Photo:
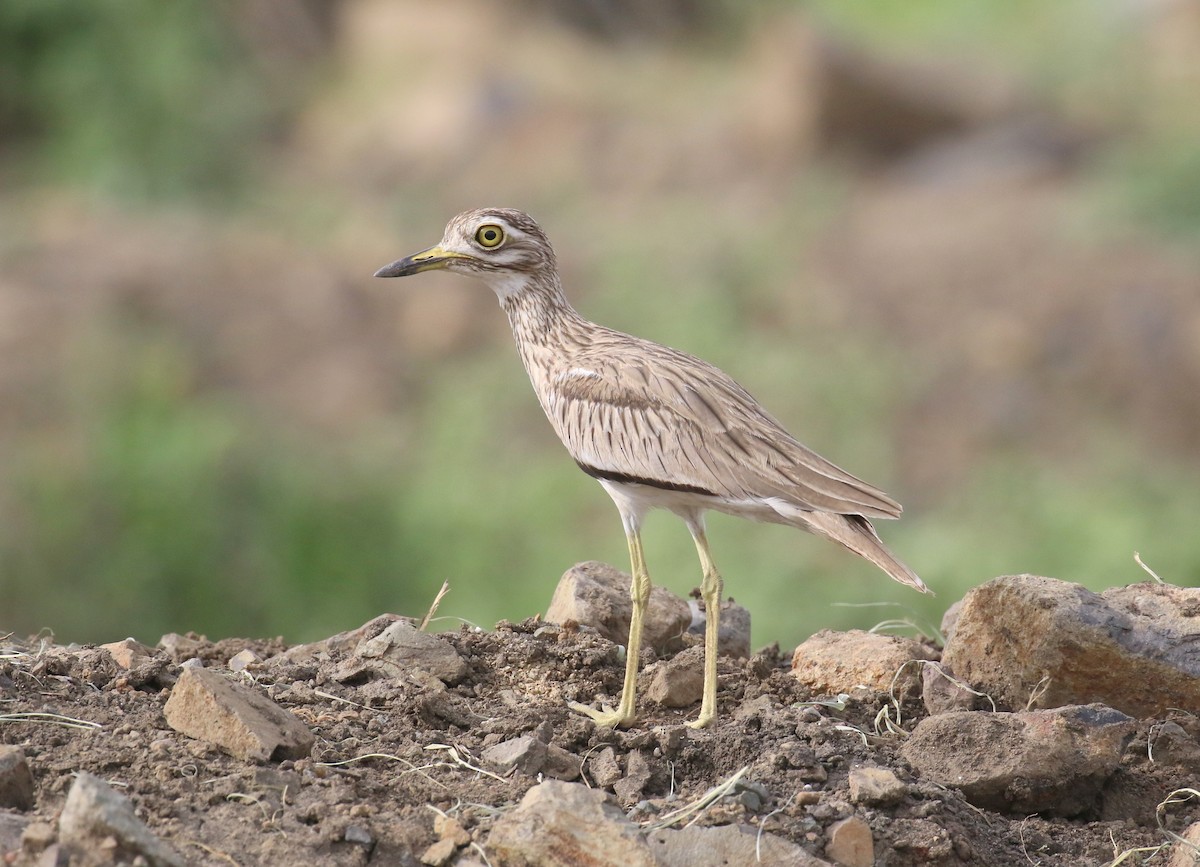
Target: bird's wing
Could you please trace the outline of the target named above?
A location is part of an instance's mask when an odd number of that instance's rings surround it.
[[[900,506],[883,492],[834,465],[797,441],[744,389],[719,369],[686,353],[613,332],[613,341],[602,341],[575,354],[551,371],[543,389],[543,405],[561,439],[579,464],[596,476],[710,494],[736,501],[779,498],[800,509],[887,518],[899,516]]]

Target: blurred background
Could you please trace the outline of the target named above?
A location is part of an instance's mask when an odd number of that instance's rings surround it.
[[[693,352],[729,370],[804,442],[903,501],[905,519],[880,527],[885,539],[939,594],[922,599],[836,547],[789,529],[712,516],[709,533],[730,594],[754,613],[754,643],[792,646],[820,627],[865,627],[899,617],[930,624],[967,589],[999,574],[1034,572],[1102,588],[1147,579],[1133,552],[1171,583],[1200,584],[1200,5],[1188,0],[675,0],[651,5],[630,0],[270,0],[80,3],[69,0],[4,0],[0,23],[0,633],[52,630],[61,641],[155,640],[166,630],[313,640],[389,611],[420,616],[448,580],[440,614],[486,626],[544,611],[559,574],[580,559],[628,565],[621,523],[607,495],[571,463],[539,411],[492,293],[452,275],[373,281],[375,268],[438,241],[447,218],[468,207],[504,204],[533,212],[555,242],[569,295],[588,317]],[[660,513],[646,527],[647,556],[653,578],[683,595],[700,582],[693,548],[681,522]]]

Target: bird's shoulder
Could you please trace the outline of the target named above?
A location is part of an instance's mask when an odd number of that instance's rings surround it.
[[[748,426],[778,428],[780,424],[765,411],[754,397],[728,374],[714,365],[686,352],[649,340],[598,326],[589,341],[558,361],[551,375],[551,385],[562,399],[597,404],[607,404],[645,411],[656,410],[711,430],[720,431]]]

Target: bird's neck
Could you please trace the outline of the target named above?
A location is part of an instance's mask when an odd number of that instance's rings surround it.
[[[520,289],[499,295],[501,305],[507,315],[524,364],[532,376],[535,370],[546,370],[550,358],[563,356],[582,344],[590,324],[568,303],[556,272],[528,275]]]

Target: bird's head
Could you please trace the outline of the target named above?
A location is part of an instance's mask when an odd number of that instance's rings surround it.
[[[401,277],[432,270],[442,269],[475,276],[487,283],[501,299],[518,292],[536,277],[554,274],[556,269],[554,253],[546,236],[534,220],[522,211],[500,208],[489,208],[463,212],[448,223],[442,239],[437,245],[387,265],[376,272],[375,277]]]

